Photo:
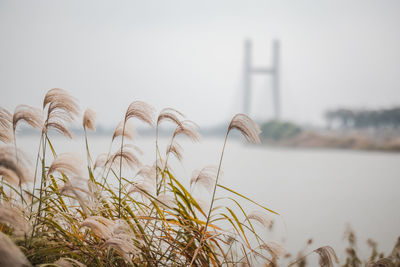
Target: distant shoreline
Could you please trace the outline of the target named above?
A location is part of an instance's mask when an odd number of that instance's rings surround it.
[[[358,150],[367,151],[400,152],[400,138],[389,138],[385,140],[375,140],[364,135],[360,134],[323,134],[311,131],[305,131],[294,137],[289,139],[278,140],[274,140],[266,138],[262,139],[263,144],[268,145],[283,147],[313,148],[326,148],[339,149]]]

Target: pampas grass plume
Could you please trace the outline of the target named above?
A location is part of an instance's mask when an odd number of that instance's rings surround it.
[[[25,256],[21,251],[13,242],[9,237],[1,232],[0,233],[0,266],[9,267],[16,267],[31,266],[31,265]]]
[[[96,112],[89,108],[87,108],[84,113],[83,120],[83,127],[93,131],[95,130],[95,126]]]
[[[261,133],[260,129],[256,123],[250,118],[247,115],[243,114],[236,114],[231,121],[231,122],[228,128],[228,132],[232,130],[232,129],[236,129],[240,131],[247,141],[251,143],[260,143],[259,133],[260,134]]]
[[[63,153],[58,155],[54,161],[52,163],[49,168],[47,175],[49,175],[55,172],[56,171],[74,176],[75,177],[81,177],[83,173],[84,168],[83,161],[79,154],[69,152],[67,153]]]
[[[313,251],[316,252],[318,255],[319,253],[320,258],[319,262],[320,266],[333,267],[333,260],[335,263],[339,263],[338,257],[337,256],[333,248],[329,246],[323,246]]]
[[[18,106],[17,106],[13,115],[13,129],[15,133],[15,131],[17,126],[20,121],[24,121],[34,128],[38,129],[42,129],[43,125],[43,115],[42,111],[38,108],[27,105],[20,105]]]
[[[199,142],[200,140],[200,135],[197,131],[196,128],[198,128],[197,124],[189,120],[185,120],[179,125],[178,126],[174,132],[173,137],[173,138],[179,135],[184,135],[188,137],[192,142]]]
[[[154,109],[148,104],[142,101],[133,101],[129,106],[126,112],[125,117],[125,122],[129,120],[131,118],[136,118],[152,126],[154,125]]]
[[[118,137],[123,135],[125,139],[126,138],[132,140],[133,140],[135,133],[135,129],[132,124],[128,121],[125,124],[125,130],[124,127],[124,121],[121,121],[117,126],[113,134],[112,140],[113,140]]]

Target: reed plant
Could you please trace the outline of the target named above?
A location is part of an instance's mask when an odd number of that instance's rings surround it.
[[[283,251],[281,246],[267,240],[256,231],[257,227],[268,227],[272,215],[279,216],[276,212],[221,183],[219,178],[226,144],[231,130],[238,130],[251,143],[259,142],[259,128],[250,118],[243,114],[235,115],[227,128],[220,159],[216,166],[207,166],[187,178],[190,183],[190,188],[184,186],[182,181],[185,177],[176,178],[168,162],[172,156],[181,161],[184,151],[178,141],[180,136],[186,136],[196,143],[200,138],[196,124],[188,120],[177,110],[170,108],[163,109],[156,118],[153,107],[141,101],[132,102],[110,138],[110,150],[94,159],[90,152],[87,131],[95,129],[95,112],[89,109],[85,111],[82,120],[86,153],[86,162],[76,153],[57,153],[57,148],[53,145],[51,129],[69,138],[73,137],[67,126],[79,118],[80,111],[77,100],[64,90],[56,88],[48,91],[44,98],[42,109],[25,105],[18,106],[13,114],[0,107],[0,167],[0,266],[217,266],[254,265],[277,266],[279,258]],[[136,145],[131,120],[136,119],[156,128],[155,159],[149,164],[142,163],[139,156],[141,151]],[[30,160],[18,146],[16,131],[19,124],[24,122],[40,131],[36,158]],[[158,132],[160,125],[168,122],[175,127],[165,152],[159,147]],[[331,247],[322,247],[315,251],[321,256],[323,264],[331,265],[337,258]],[[201,187],[209,191],[211,196],[205,203],[194,195],[193,191]],[[240,205],[241,201],[252,202],[260,211],[249,212]],[[118,149],[113,151],[116,144]]]

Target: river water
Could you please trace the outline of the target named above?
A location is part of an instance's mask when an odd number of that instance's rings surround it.
[[[344,150],[318,150],[264,147],[247,145],[238,140],[228,140],[222,165],[223,173],[221,183],[278,212],[280,216],[270,215],[274,220],[274,231],[261,233],[265,239],[283,243],[287,251],[293,253],[298,252],[309,238],[313,238],[312,248],[329,245],[335,249],[339,256],[343,257],[346,244],[343,238],[346,224],[350,224],[358,238],[358,250],[363,259],[368,257],[370,252],[366,244],[367,238],[371,238],[378,242],[378,250],[390,252],[400,233],[400,154],[377,152],[367,152]],[[184,149],[183,163],[179,163],[174,158],[170,161],[175,174],[184,184],[188,184],[193,170],[212,164],[218,165],[223,139],[214,139],[204,139],[200,144],[194,144],[187,140],[179,141]],[[70,142],[60,136],[52,139],[57,152],[80,152],[85,159],[83,137],[77,137]],[[143,162],[149,164],[154,162],[155,149],[154,139],[139,137],[135,143],[144,151]],[[94,157],[102,152],[107,152],[110,144],[110,139],[105,137],[89,137],[89,146]],[[17,139],[20,147],[34,158],[38,144],[38,137],[22,136]],[[168,143],[168,139],[160,139],[161,150]],[[257,210],[257,207],[241,202],[251,210]],[[208,198],[212,195],[204,192],[204,198]],[[229,195],[225,192],[218,192],[222,195]]]

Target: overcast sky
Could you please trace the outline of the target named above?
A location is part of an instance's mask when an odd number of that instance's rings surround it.
[[[41,106],[43,97],[48,89],[58,87],[66,89],[79,99],[82,109],[90,107],[97,111],[99,123],[109,126],[117,125],[129,103],[135,100],[143,100],[158,108],[175,107],[202,126],[225,122],[235,113],[242,111],[242,81],[243,43],[245,38],[253,39],[254,59],[257,66],[268,66],[271,59],[271,45],[273,38],[281,41],[282,63],[282,118],[306,123],[321,123],[323,111],[337,106],[381,108],[400,104],[400,1],[376,0],[294,1],[218,1],[212,0],[192,1],[154,0],[138,1],[55,1],[11,1],[0,0],[0,106],[13,110],[19,103]],[[251,115],[256,118],[267,119],[272,115],[270,78],[255,76]]]

